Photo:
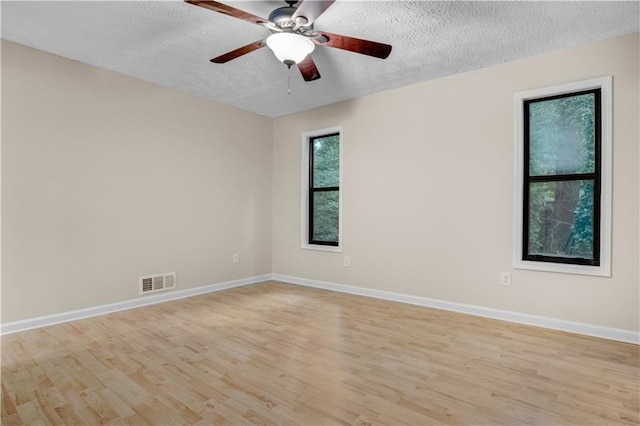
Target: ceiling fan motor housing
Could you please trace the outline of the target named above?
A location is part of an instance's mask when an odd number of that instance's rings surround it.
[[[271,12],[268,18],[268,20],[276,25],[281,28],[287,28],[295,26],[295,24],[292,18],[296,10],[296,8],[288,6],[284,6],[276,9]]]

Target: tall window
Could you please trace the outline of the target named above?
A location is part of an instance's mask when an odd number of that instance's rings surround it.
[[[601,133],[600,123],[601,109],[601,88],[586,91],[524,101],[524,135],[525,167],[524,198],[523,257],[527,260],[594,265],[600,265],[599,235],[600,221],[600,169]]]
[[[609,275],[608,259],[610,226],[607,222],[610,216],[604,209],[610,209],[610,167],[602,160],[610,161],[609,119],[603,120],[603,106],[609,109],[610,101],[603,102],[603,97],[611,95],[605,78],[566,86],[539,90],[533,93],[516,95],[521,122],[519,142],[519,185],[519,210],[515,213],[520,215],[517,243],[520,247],[516,267],[537,265],[535,269],[603,275]]]
[[[341,129],[336,128],[304,133],[303,138],[303,151],[304,159],[303,175],[305,193],[303,197],[303,247],[324,249],[334,251],[340,251],[341,221],[341,199],[340,195],[341,175]]]

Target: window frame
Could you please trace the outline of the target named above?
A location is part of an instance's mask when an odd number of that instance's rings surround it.
[[[611,276],[611,220],[612,186],[612,76],[598,78],[516,93],[514,97],[515,123],[514,241],[514,251],[513,268],[520,269],[598,276]],[[600,107],[596,106],[596,120],[600,118],[596,125],[599,130],[599,144],[596,139],[596,168],[593,173],[575,175],[566,180],[567,175],[553,175],[549,178],[528,177],[528,163],[524,163],[528,156],[528,120],[524,120],[528,105],[534,101],[550,100],[599,90]],[[534,181],[557,181],[576,180],[587,175],[594,176],[594,191],[600,194],[598,207],[598,196],[594,202],[594,221],[599,214],[599,225],[594,223],[594,258],[599,250],[599,263],[579,261],[573,259],[550,256],[527,255],[528,243],[525,239],[526,227],[528,223],[528,204],[529,182]]]
[[[306,249],[333,252],[342,252],[343,236],[343,158],[344,134],[342,126],[327,128],[304,132],[302,135],[302,178],[301,192],[302,207],[301,220],[302,224],[301,237],[301,248]],[[313,158],[311,147],[312,141],[317,138],[332,135],[338,135],[339,139],[339,181],[337,187],[325,188],[313,188],[312,166]],[[313,218],[312,201],[312,193],[317,192],[325,192],[329,190],[333,191],[337,190],[339,199],[338,240],[337,244],[311,240],[311,234]]]

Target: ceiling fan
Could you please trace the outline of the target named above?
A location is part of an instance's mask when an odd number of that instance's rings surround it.
[[[388,57],[392,49],[390,45],[322,31],[314,31],[313,25],[316,19],[333,4],[336,0],[301,0],[298,6],[294,7],[298,0],[284,0],[289,6],[279,7],[272,11],[267,20],[249,13],[215,1],[184,0],[188,3],[236,18],[245,21],[263,26],[273,33],[265,39],[254,42],[209,60],[214,63],[224,63],[259,49],[266,45],[272,50],[277,58],[290,68],[294,65],[298,67],[305,81],[312,81],[320,78],[320,74],[310,54],[316,46],[326,46],[384,59]]]

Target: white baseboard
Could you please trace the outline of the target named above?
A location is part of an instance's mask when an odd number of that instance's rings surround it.
[[[18,321],[0,324],[0,335],[5,335],[28,330],[72,321],[116,312],[170,301],[228,289],[271,280],[271,274],[245,278],[221,283],[213,284],[182,290],[173,291],[165,293],[145,296],[130,300],[56,314],[44,316]]]
[[[520,313],[446,301],[372,289],[306,279],[277,274],[272,274],[272,280],[304,286],[363,296],[445,310],[512,322],[585,335],[636,344],[640,344],[640,333],[628,330],[600,326]]]
[[[600,326],[489,308],[379,290],[313,280],[277,274],[266,274],[232,281],[141,297],[136,299],[24,320],[0,324],[0,335],[4,335],[106,314],[165,302],[272,280],[309,287],[427,307],[490,318],[591,336],[635,344],[640,344],[640,333],[628,330]]]

